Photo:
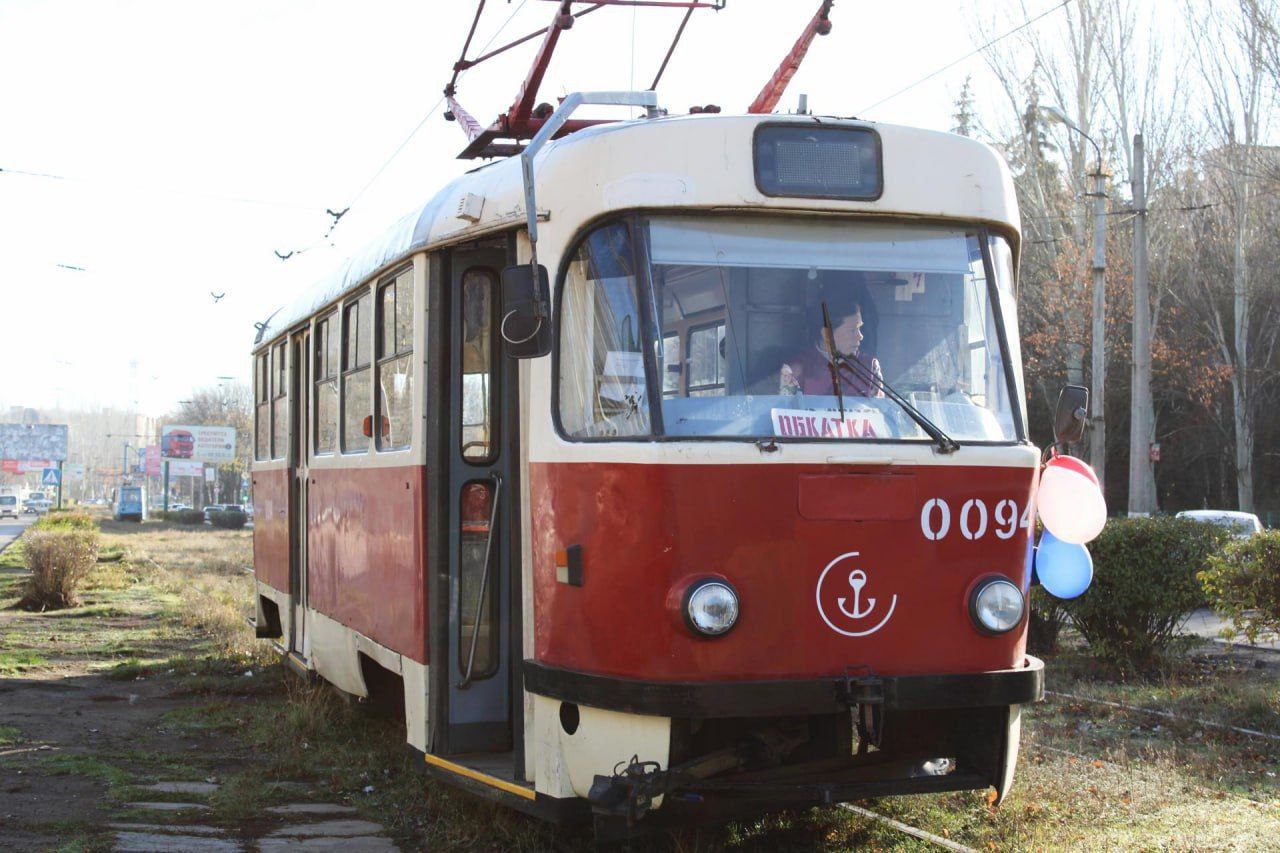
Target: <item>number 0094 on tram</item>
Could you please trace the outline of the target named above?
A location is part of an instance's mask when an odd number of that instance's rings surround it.
[[[1043,697],[1043,663],[1024,653],[1038,451],[1028,440],[1015,302],[1019,225],[1010,173],[995,151],[971,139],[919,129],[803,116],[660,116],[592,127],[523,155],[493,163],[459,178],[265,323],[254,346],[257,634],[276,641],[292,664],[353,695],[403,697],[407,741],[430,772],[474,792],[549,818],[634,826],[876,796],[992,787],[1002,797],[1014,779],[1021,706]]]

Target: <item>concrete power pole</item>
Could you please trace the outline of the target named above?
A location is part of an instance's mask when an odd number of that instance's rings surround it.
[[[1090,195],[1094,203],[1094,226],[1093,287],[1091,376],[1092,432],[1089,439],[1090,461],[1105,495],[1105,465],[1106,455],[1105,432],[1105,272],[1105,247],[1106,209],[1105,176],[1101,155],[1099,150],[1096,170],[1093,174],[1094,190]]]
[[[1147,270],[1147,256],[1145,162],[1142,134],[1135,134],[1133,141],[1133,172],[1131,176],[1135,214],[1134,235],[1133,287],[1132,374],[1129,462],[1129,489],[1128,514],[1146,516],[1158,510],[1154,478],[1154,451],[1155,431],[1153,399],[1151,389],[1151,325]]]

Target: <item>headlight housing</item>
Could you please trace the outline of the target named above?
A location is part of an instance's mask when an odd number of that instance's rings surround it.
[[[970,616],[980,632],[990,635],[1004,634],[1014,629],[1021,623],[1025,610],[1025,601],[1018,587],[1010,581],[1002,577],[990,577],[982,580],[975,586],[970,599]]]
[[[707,637],[718,637],[727,633],[735,626],[740,610],[739,599],[733,587],[726,581],[719,579],[705,579],[691,584],[685,594],[682,609],[686,624],[694,633]]]

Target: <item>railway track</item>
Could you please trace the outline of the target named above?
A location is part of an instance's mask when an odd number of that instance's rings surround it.
[[[841,803],[839,808],[888,826],[911,837],[931,843],[939,847],[961,853],[979,853],[975,849],[969,847],[870,810],[850,803]]]
[[[1192,723],[1201,726],[1230,731],[1256,738],[1280,742],[1280,735],[1199,718],[1175,714],[1171,712],[1120,703],[1108,700],[1068,693],[1063,693],[1045,690],[1045,695],[1060,699],[1092,703],[1136,713],[1140,713],[1178,721]]]

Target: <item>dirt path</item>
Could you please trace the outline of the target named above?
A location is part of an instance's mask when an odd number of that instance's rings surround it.
[[[9,553],[0,565],[0,676],[0,709],[0,850],[236,850],[333,849],[382,851],[397,849],[380,824],[363,818],[350,803],[351,791],[304,773],[288,779],[240,733],[272,714],[286,688],[283,672],[228,648],[217,651],[180,613],[200,602],[180,598],[152,566],[140,571],[123,559],[99,567],[85,591],[82,607],[34,614],[15,607],[27,574]],[[204,579],[226,575],[228,584],[238,584],[243,571],[223,557],[228,566],[212,565]]]

